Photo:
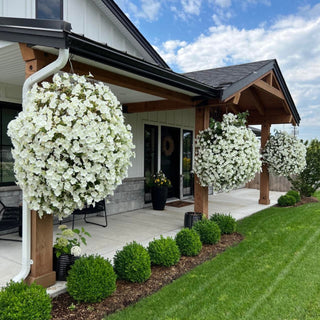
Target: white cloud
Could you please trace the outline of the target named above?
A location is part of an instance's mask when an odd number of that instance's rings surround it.
[[[240,29],[227,25],[220,25],[209,28],[208,33],[200,35],[194,42],[186,43],[174,47],[164,43],[160,48],[160,53],[170,55],[170,62],[173,67],[184,72],[211,68],[260,60],[276,58],[279,64],[290,91],[302,117],[301,125],[309,123],[320,128],[320,109],[313,106],[319,106],[320,94],[320,4],[313,7],[301,8],[298,14],[285,17],[279,17],[271,27],[261,27],[253,29]],[[300,132],[306,130],[302,127]]]
[[[157,0],[140,0],[139,2],[139,6],[137,1],[135,2],[128,0],[118,0],[117,2],[118,4],[126,14],[128,17],[132,19],[135,24],[139,24],[139,20],[142,19],[149,21],[153,21],[157,20],[160,14],[161,10],[161,4],[162,3]]]
[[[197,17],[200,13],[201,3],[203,1],[199,0],[181,0],[181,3],[183,11],[187,14],[193,15],[197,15]]]

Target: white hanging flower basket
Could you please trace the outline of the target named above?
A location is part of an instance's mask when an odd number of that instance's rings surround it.
[[[12,152],[15,160],[14,170],[17,181],[23,191],[24,197],[29,204],[30,209],[37,210],[41,217],[44,213],[57,215],[61,218],[69,215],[76,209],[82,209],[85,204],[90,205],[102,200],[108,195],[112,195],[115,189],[127,175],[128,166],[131,165],[130,158],[134,156],[131,129],[129,125],[125,125],[121,107],[117,99],[105,84],[89,81],[87,77],[64,73],[54,75],[52,83],[44,82],[40,85],[34,85],[29,95],[25,111],[19,113],[18,117],[10,122],[8,133],[12,140],[14,148]]]
[[[215,192],[222,191],[229,191],[253,179],[256,173],[261,170],[261,163],[259,149],[259,141],[253,132],[245,126],[245,118],[246,114],[234,115],[230,113],[223,116],[223,122],[212,121],[209,128],[200,132],[196,138],[196,151],[194,167],[194,171],[198,176],[201,186],[212,186]]]
[[[269,140],[268,140],[262,153],[263,161],[264,163],[268,164],[268,169],[271,174],[278,176],[287,176],[299,174],[305,168],[306,164],[306,148],[304,144],[296,138],[290,135],[286,132],[276,131],[274,135],[270,136]]]

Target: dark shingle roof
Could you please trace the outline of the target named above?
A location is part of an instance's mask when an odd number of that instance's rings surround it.
[[[199,71],[184,73],[185,76],[206,84],[218,89],[225,89],[235,83],[245,78],[251,74],[256,72],[264,66],[270,63],[274,63],[274,60],[265,60],[256,62],[224,67]]]

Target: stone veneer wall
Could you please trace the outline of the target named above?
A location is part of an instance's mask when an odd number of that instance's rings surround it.
[[[130,178],[124,179],[123,183],[115,190],[114,196],[108,198],[109,203],[107,203],[107,215],[110,215],[118,213],[140,209],[144,207],[144,185],[145,177],[140,177],[138,178]]]
[[[107,211],[107,215],[110,215],[133,210],[140,209],[144,207],[144,183],[145,177],[139,178],[130,178],[124,179],[122,184],[115,191],[114,196],[108,198],[108,201],[106,209]],[[22,193],[21,189],[17,186],[8,186],[4,187],[0,187],[0,198],[3,203],[7,206],[19,206],[22,202]]]
[[[282,177],[276,176],[270,174],[269,183],[270,187],[270,191],[277,191],[286,192],[290,190],[291,188],[291,184],[286,177]],[[261,174],[257,173],[254,179],[246,184],[247,189],[248,188],[259,189],[260,187],[260,175]]]

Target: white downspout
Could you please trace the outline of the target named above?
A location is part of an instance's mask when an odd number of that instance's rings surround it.
[[[22,263],[20,272],[13,279],[13,281],[18,282],[26,278],[30,272],[31,265],[33,262],[31,259],[31,218],[30,211],[25,200],[23,200],[22,225]],[[45,67],[36,72],[30,76],[26,79],[23,86],[22,97],[22,110],[25,110],[27,99],[27,94],[31,89],[34,84],[43,80],[55,73],[61,69],[65,66],[69,58],[69,49],[59,49],[59,54],[57,59]]]

